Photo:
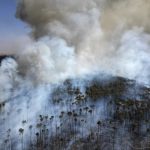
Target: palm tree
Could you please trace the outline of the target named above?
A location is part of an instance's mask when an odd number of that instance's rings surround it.
[[[99,121],[97,122],[98,128],[98,134],[97,139],[99,139],[99,135],[101,123],[101,121]]]
[[[72,112],[70,110],[67,114],[69,117],[69,128],[71,132],[71,120]]]
[[[4,141],[5,145],[5,148],[3,149],[7,149],[8,148],[7,145],[9,141],[9,139],[5,139]]]
[[[8,135],[6,136],[8,136],[9,144],[9,149],[11,150],[11,137],[10,132],[11,134],[11,129],[8,129],[7,131]]]
[[[37,144],[36,145],[38,150],[38,143],[39,145],[38,141],[39,137],[39,133],[37,131],[36,135],[37,139]]]
[[[23,120],[22,123],[24,125],[28,122],[25,120]]]
[[[32,136],[32,125],[29,126],[30,134],[30,145],[32,145],[32,140],[31,142]]]
[[[22,150],[24,149],[23,142],[23,137],[24,129],[20,128],[19,131],[20,135],[22,136],[21,140],[22,146]]]
[[[89,107],[85,107],[84,109],[86,112],[86,116],[87,114],[87,110],[88,112]]]
[[[42,139],[42,123],[38,123],[37,126],[37,127],[40,131],[39,137],[40,143],[41,144]],[[40,144],[40,148],[41,146]]]

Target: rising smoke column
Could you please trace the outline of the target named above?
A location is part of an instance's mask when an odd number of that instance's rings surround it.
[[[90,68],[94,68],[93,63],[91,62],[95,62],[94,58],[92,55],[91,49],[95,49],[97,47],[97,43],[101,36],[101,32],[99,26],[99,12],[96,8],[92,7],[95,3],[86,1],[86,6],[84,6],[85,2],[80,5],[80,1],[75,2],[59,1],[60,2],[52,1],[43,1],[42,4],[39,0],[37,6],[35,5],[35,1],[22,1],[18,7],[17,16],[27,22],[31,26],[33,30],[32,34],[34,39],[40,43],[40,49],[34,46],[31,50],[27,51],[27,57],[33,53],[33,51],[37,52],[36,58],[40,57],[40,58],[44,55],[45,47],[47,47],[47,52],[52,53],[51,57],[46,56],[44,59],[47,57],[47,63],[46,63],[49,68],[44,68],[43,61],[40,61],[40,59],[32,59],[30,63],[28,63],[28,60],[26,59],[27,62],[22,64],[30,64],[34,63],[37,64],[41,64],[42,68],[39,72],[45,72],[45,76],[49,76],[49,69],[51,73],[51,77],[50,81],[54,81],[53,77],[59,75],[59,80],[62,74],[63,78],[67,78],[67,77],[89,72]],[[37,14],[30,16],[31,10],[33,10],[32,7],[39,10]],[[91,48],[91,44],[95,46]],[[47,78],[49,82],[50,77]],[[81,49],[85,49],[82,52]],[[31,70],[28,67],[27,70]],[[32,45],[37,45],[36,43]],[[41,51],[39,55],[39,50]],[[64,46],[61,44],[64,43]],[[30,17],[26,17],[29,15]],[[39,66],[36,68],[40,68]]]
[[[16,16],[28,24],[32,29],[32,38],[42,44],[38,48],[37,44],[30,50],[29,54],[35,52],[36,57],[41,57],[45,54],[44,60],[32,59],[32,62],[39,63],[42,67],[39,72],[45,71],[43,74],[49,74],[56,77],[56,74],[62,74],[62,79],[70,76],[103,71],[107,73],[126,77],[139,80],[148,83],[148,79],[150,74],[149,69],[149,60],[150,52],[149,48],[150,46],[149,25],[150,25],[148,17],[150,14],[150,2],[146,0],[132,0],[134,1],[126,0],[118,0],[112,1],[108,0],[104,1],[90,0],[79,1],[79,0],[74,1],[64,0],[20,0],[18,4]],[[55,43],[55,48],[52,47],[53,43]],[[62,69],[64,65],[66,69]],[[55,70],[49,72],[48,70]],[[42,40],[46,38],[46,41]]]

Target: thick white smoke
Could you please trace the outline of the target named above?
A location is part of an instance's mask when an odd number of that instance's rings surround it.
[[[43,82],[54,83],[73,76],[73,72],[75,64],[75,57],[74,48],[72,47],[67,46],[66,42],[62,39],[45,37],[36,42],[33,43],[27,47],[25,51],[24,50],[22,54],[19,54],[19,65],[20,63],[19,70],[20,70],[22,74],[23,72],[27,78],[32,81],[32,80],[38,82]]]
[[[76,1],[62,0],[21,0],[18,2],[17,17],[28,23],[32,29],[32,35],[37,42],[35,42],[25,50],[26,55],[20,58],[28,63],[27,67],[25,71],[36,73],[38,80],[55,81],[66,78],[73,75],[73,76],[90,73],[103,71],[112,74],[142,81],[149,83],[148,79],[150,74],[149,69],[149,59],[150,53],[149,49],[150,45],[149,30],[149,24],[148,17],[150,13],[150,2],[145,0],[144,1],[136,0],[132,1],[126,0],[125,1],[121,0],[112,1],[108,0],[104,1],[88,0],[81,1],[77,0]]]
[[[13,59],[9,58],[8,58],[3,61],[2,62],[0,69],[0,82],[1,80],[0,85],[0,103],[5,102],[9,97],[10,99],[11,93],[12,88],[13,90],[14,85],[14,81],[15,81],[17,77],[16,78],[17,72],[17,64]]]

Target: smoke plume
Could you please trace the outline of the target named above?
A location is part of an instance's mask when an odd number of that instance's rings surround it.
[[[58,73],[62,78],[66,78],[71,75],[78,75],[90,73],[104,72],[137,80],[148,83],[150,74],[149,69],[150,64],[149,59],[150,54],[149,47],[150,40],[149,29],[150,2],[146,0],[132,0],[134,1],[126,0],[118,0],[112,1],[108,0],[104,1],[91,0],[93,1],[86,0],[82,1],[76,0],[77,1],[61,0],[42,0],[44,1],[36,0],[22,0],[18,2],[18,6],[16,16],[28,24],[32,29],[32,36],[36,42],[25,52],[30,57],[34,53],[36,58],[32,57],[32,61],[36,67],[38,64],[43,67],[38,67],[39,72],[43,74],[44,80],[50,80],[55,76],[56,81]],[[50,79],[44,77],[50,74]],[[44,59],[40,58],[44,57]],[[29,63],[31,63],[29,59]]]

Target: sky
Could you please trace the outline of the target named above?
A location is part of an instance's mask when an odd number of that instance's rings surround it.
[[[22,22],[19,20],[15,18],[16,6],[16,0],[1,0],[0,3],[0,33],[4,35],[11,34],[17,34],[19,35],[24,33],[25,31],[26,33],[26,25]]]
[[[0,51],[10,51],[10,48],[13,43],[16,43],[13,45],[17,45],[17,40],[19,40],[26,37],[25,36],[28,34],[29,29],[25,23],[20,21],[19,19],[15,18],[16,6],[16,0],[0,0]]]

